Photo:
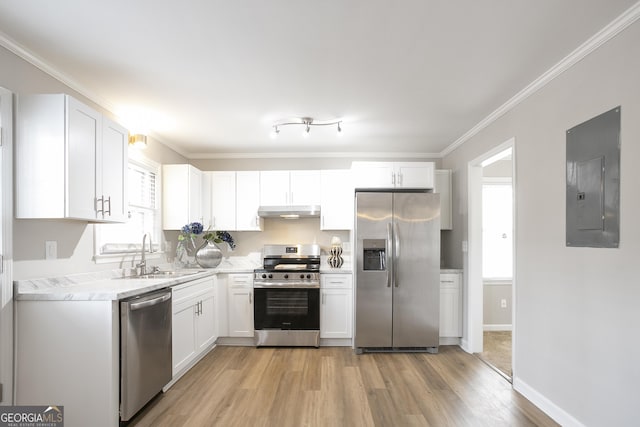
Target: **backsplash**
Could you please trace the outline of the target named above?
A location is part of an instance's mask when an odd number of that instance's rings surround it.
[[[320,231],[320,218],[304,218],[293,220],[287,220],[275,218],[265,218],[263,231],[230,231],[236,244],[236,250],[230,251],[225,243],[217,245],[222,249],[224,257],[235,256],[246,256],[253,252],[260,252],[265,244],[310,244],[315,243],[321,246],[323,254],[329,250],[333,236],[338,236],[343,243],[350,242],[350,232],[343,230]],[[174,253],[177,242],[178,231],[174,232],[164,232],[165,237]],[[175,255],[170,252],[170,256]]]

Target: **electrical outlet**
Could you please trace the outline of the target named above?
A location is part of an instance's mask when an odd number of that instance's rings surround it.
[[[507,300],[503,298],[500,302],[501,308],[507,308]]]
[[[57,241],[45,241],[45,259],[48,260],[57,259]]]

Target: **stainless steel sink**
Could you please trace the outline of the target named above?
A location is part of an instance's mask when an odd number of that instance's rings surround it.
[[[161,279],[165,278],[167,279],[180,277],[192,275],[199,273],[204,272],[204,270],[199,270],[195,271],[158,271],[141,275],[136,275],[121,277],[117,279]]]

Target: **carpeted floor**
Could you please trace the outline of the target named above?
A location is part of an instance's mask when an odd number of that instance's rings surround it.
[[[484,343],[483,347],[484,351],[478,355],[481,359],[493,366],[510,378],[512,377],[512,331],[484,331],[483,335]]]

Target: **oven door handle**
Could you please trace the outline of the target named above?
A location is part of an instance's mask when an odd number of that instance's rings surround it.
[[[253,288],[256,289],[319,289],[321,285],[317,284],[293,284],[289,283],[283,284],[276,284],[272,283],[266,284],[258,284],[254,283]]]

